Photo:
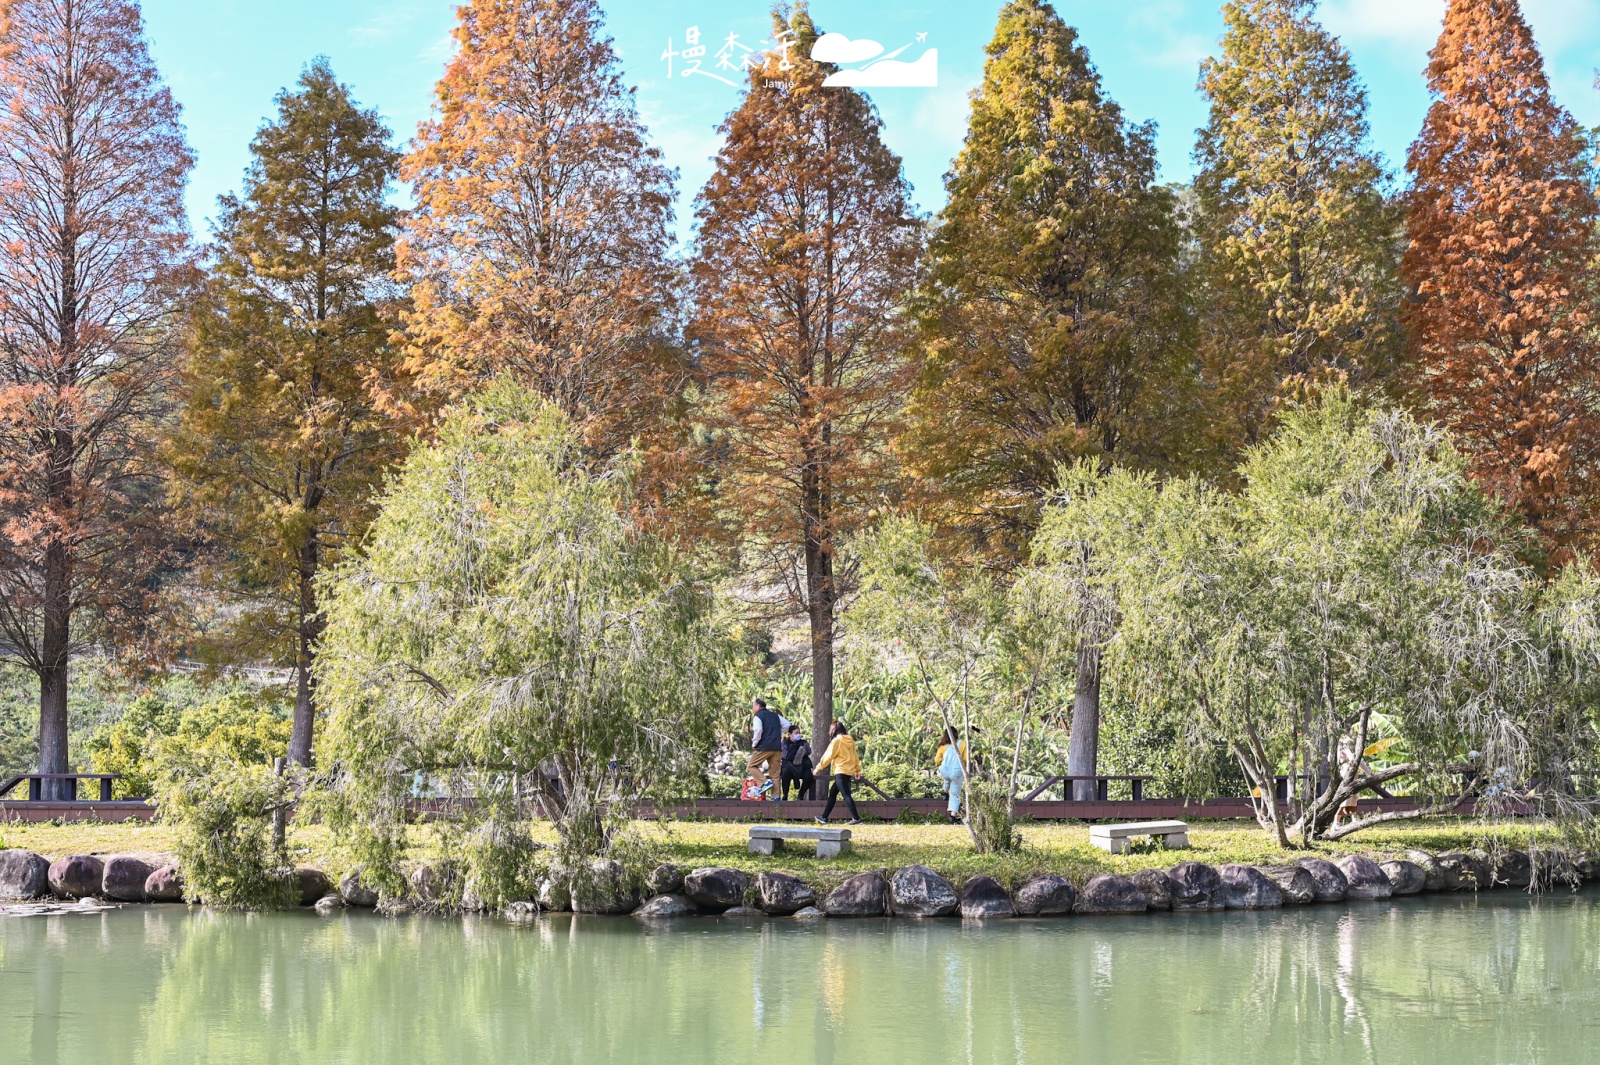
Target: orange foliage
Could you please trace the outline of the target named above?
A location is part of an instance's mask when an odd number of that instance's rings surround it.
[[[414,184],[416,203],[397,251],[400,274],[410,282],[413,306],[405,316],[408,388],[384,382],[390,404],[412,414],[507,372],[558,404],[583,430],[596,453],[610,454],[653,425],[679,381],[667,323],[672,301],[668,227],[672,217],[672,175],[646,140],[594,0],[474,0],[459,8],[458,53],[437,86],[435,115],[422,125],[401,174]]]
[[[918,241],[898,158],[883,145],[872,105],[852,89],[823,87],[829,69],[807,58],[817,32],[802,7],[789,26],[777,21],[774,32],[795,35],[785,58],[775,53],[751,73],[748,94],[722,127],[728,140],[699,202],[700,233],[692,270],[697,318],[691,329],[710,394],[702,413],[714,437],[710,460],[726,505],[739,519],[748,545],[767,549],[768,576],[788,581],[792,603],[805,607],[810,617],[814,684],[813,728],[822,736],[831,716],[833,639],[839,540],[868,516],[871,502],[888,482],[886,439],[908,383],[900,305],[913,284]]]
[[[1481,483],[1522,512],[1559,553],[1592,538],[1595,529],[1593,467],[1600,454],[1600,415],[1594,403],[1600,356],[1582,286],[1598,205],[1585,177],[1585,138],[1572,117],[1553,100],[1534,41],[1515,0],[1452,0],[1428,71],[1434,102],[1407,164],[1415,180],[1408,206],[1409,245],[1402,266],[1407,287],[1416,294],[1403,319],[1424,377],[1430,413],[1455,430]]]
[[[35,672],[41,679],[40,769],[53,773],[69,769],[66,705],[68,662],[76,644],[101,638],[130,656],[161,617],[155,587],[163,565],[171,561],[159,512],[159,484],[148,446],[172,364],[168,315],[187,260],[182,188],[191,162],[174,104],[148,56],[137,6],[115,0],[15,0],[0,34],[0,634],[8,658]]]

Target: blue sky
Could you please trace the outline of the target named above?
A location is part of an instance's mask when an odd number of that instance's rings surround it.
[[[433,85],[451,51],[454,4],[445,0],[145,0],[144,11],[155,58],[181,104],[198,163],[188,197],[197,233],[207,235],[218,194],[237,188],[252,134],[272,109],[271,99],[314,55],[325,54],[364,104],[379,108],[401,140],[409,139],[429,106]],[[980,81],[984,46],[991,36],[998,0],[812,0],[812,12],[821,29],[880,41],[888,50],[912,43],[909,59],[925,47],[938,48],[939,86],[869,90],[883,116],[886,140],[903,158],[920,207],[935,211],[943,201],[941,180],[964,135],[967,93]],[[746,42],[768,36],[770,3],[759,0],[602,0],[628,83],[637,87],[640,110],[670,164],[680,169],[680,219],[686,218],[718,145],[716,128],[738,99],[738,90],[705,77],[683,76],[683,59],[675,58],[672,78],[661,57],[669,42],[681,52],[689,29],[697,26],[708,53],[702,70],[716,70],[711,58],[731,33]],[[1079,30],[1112,95],[1132,118],[1158,121],[1163,178],[1177,180],[1189,174],[1193,132],[1206,118],[1203,102],[1194,91],[1199,61],[1212,52],[1222,29],[1217,0],[1058,0],[1057,10]],[[1398,169],[1429,102],[1422,75],[1445,0],[1323,0],[1322,19],[1345,40],[1369,89],[1374,140]],[[1593,85],[1600,56],[1600,0],[1523,0],[1524,13],[1539,39],[1559,100],[1587,125],[1600,125],[1600,93]]]

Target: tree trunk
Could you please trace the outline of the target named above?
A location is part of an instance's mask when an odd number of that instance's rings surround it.
[[[39,773],[70,773],[68,707],[67,703],[70,647],[70,561],[66,545],[57,540],[46,547],[42,643],[40,649],[40,708],[38,737]],[[47,800],[70,800],[76,797],[74,782],[66,780],[42,781],[41,797]]]
[[[1100,645],[1084,639],[1077,649],[1076,686],[1069,742],[1068,776],[1093,776],[1097,774],[1098,760],[1098,739],[1100,719]],[[1090,800],[1096,798],[1095,782],[1091,780],[1075,781],[1072,786],[1073,799]]]
[[[313,734],[315,715],[315,681],[313,670],[316,646],[324,624],[316,597],[315,579],[319,563],[319,543],[314,529],[308,534],[299,554],[298,647],[296,665],[296,700],[288,754],[290,762],[307,767],[313,766]]]
[[[834,718],[834,592],[831,554],[820,544],[808,539],[806,546],[807,579],[813,685],[812,736],[825,749],[829,730]]]

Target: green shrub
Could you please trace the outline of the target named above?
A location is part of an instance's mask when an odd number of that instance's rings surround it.
[[[175,829],[175,848],[189,895],[221,909],[281,905],[290,901],[290,861],[281,841],[272,836],[273,813],[293,801],[293,778],[276,775],[271,762],[286,753],[290,723],[282,708],[258,696],[238,692],[183,713],[171,735],[144,734],[139,741],[140,760],[132,764],[151,780],[163,820]],[[122,749],[109,744],[107,750],[133,750],[132,739]]]

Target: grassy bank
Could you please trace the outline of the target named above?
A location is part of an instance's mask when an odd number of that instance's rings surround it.
[[[636,823],[635,828],[659,859],[687,868],[721,865],[752,872],[787,871],[823,888],[858,872],[920,863],[956,881],[983,872],[1011,885],[1037,873],[1060,873],[1079,884],[1101,872],[1125,873],[1190,860],[1212,863],[1284,864],[1312,853],[1326,857],[1355,852],[1387,857],[1413,847],[1434,852],[1494,845],[1528,848],[1537,842],[1555,842],[1553,833],[1526,822],[1490,822],[1461,819],[1438,819],[1416,824],[1380,826],[1348,840],[1323,845],[1312,851],[1283,851],[1257,826],[1236,822],[1191,822],[1189,850],[1111,856],[1090,845],[1087,826],[1079,824],[1023,824],[1023,851],[1009,855],[975,855],[965,829],[947,825],[867,824],[853,828],[853,854],[820,861],[803,845],[770,857],[751,855],[746,848],[747,825],[715,822]],[[171,853],[172,833],[161,824],[75,822],[59,825],[9,823],[0,828],[4,846],[31,849],[52,859],[68,854],[136,854],[153,861]],[[292,827],[290,842],[299,859],[338,874],[345,864],[329,832],[318,825]],[[426,857],[429,833],[418,830],[419,854]],[[549,826],[536,823],[535,836],[550,840]]]

